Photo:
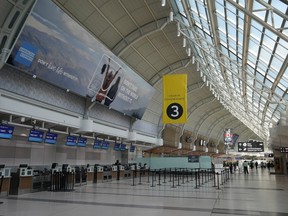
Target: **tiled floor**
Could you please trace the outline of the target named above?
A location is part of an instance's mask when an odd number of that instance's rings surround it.
[[[109,215],[124,216],[134,215],[139,216],[192,216],[190,215],[201,216],[240,215],[283,216],[288,214],[288,207],[287,203],[288,199],[288,176],[280,175],[272,175],[268,174],[267,170],[254,169],[247,175],[237,173],[232,175],[232,178],[218,189],[214,185],[213,181],[202,185],[199,189],[195,189],[195,181],[186,182],[175,188],[171,188],[171,182],[164,183],[160,186],[151,187],[151,181],[147,184],[147,177],[142,180],[142,185],[136,178],[135,186],[132,186],[132,179],[128,179],[78,187],[72,192],[39,192],[17,196],[10,196],[7,198],[0,198],[3,204],[0,204],[0,216],[99,216],[111,216]]]

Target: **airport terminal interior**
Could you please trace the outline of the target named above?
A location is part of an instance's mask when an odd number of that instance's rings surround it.
[[[199,216],[242,215],[288,216],[288,68],[288,0],[74,0],[0,0],[0,216],[37,216],[144,215],[195,215]]]

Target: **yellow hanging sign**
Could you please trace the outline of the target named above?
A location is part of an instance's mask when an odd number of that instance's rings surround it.
[[[164,75],[163,78],[163,104],[162,117],[162,121],[164,124],[169,123],[186,123],[187,121],[187,74],[174,74],[172,75]]]

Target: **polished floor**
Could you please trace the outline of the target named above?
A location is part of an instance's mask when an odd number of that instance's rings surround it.
[[[189,216],[193,215],[198,216],[243,215],[280,216],[288,215],[288,176],[280,175],[270,175],[267,170],[255,169],[250,171],[249,176],[242,173],[236,173],[224,184],[214,188],[214,181],[206,183],[195,189],[195,180],[187,182],[185,178],[184,185],[181,179],[179,186],[176,180],[174,189],[171,181],[164,184],[162,178],[159,186],[157,181],[151,188],[151,180],[147,184],[147,177],[141,179],[141,185],[138,178],[133,185],[132,179],[126,179],[118,181],[113,181],[76,187],[74,191],[70,192],[38,192],[16,196],[2,197],[0,199],[4,204],[0,204],[0,216],[107,216],[127,216],[131,215],[140,216]]]

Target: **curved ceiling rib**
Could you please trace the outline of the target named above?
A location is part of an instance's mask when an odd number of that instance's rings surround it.
[[[286,56],[285,61],[282,65],[282,66],[273,84],[271,88],[271,92],[269,93],[268,100],[266,102],[263,112],[261,124],[264,124],[267,110],[269,106],[270,102],[269,102],[272,98],[273,94],[271,93],[274,92],[283,75],[285,74],[288,64],[288,56]]]
[[[134,44],[144,38],[156,32],[161,31],[162,31],[169,22],[169,19],[167,17],[151,22],[137,29],[125,37],[112,48],[112,51],[115,55],[120,56],[129,48]]]
[[[182,69],[187,68],[187,67],[191,61],[191,58],[186,58],[188,59],[183,59],[173,63],[164,68],[155,74],[148,82],[153,86],[154,86],[161,80],[163,75],[170,74],[177,71]]]
[[[209,142],[210,138],[210,137],[213,132],[214,129],[219,127],[216,127],[221,124],[224,121],[230,119],[228,120],[235,118],[234,116],[229,114],[230,115],[225,114],[221,116],[220,116],[212,123],[211,124],[207,131],[206,137],[207,135],[208,139]]]
[[[202,118],[196,123],[193,131],[195,131],[196,135],[197,138],[199,131],[202,126],[203,123],[214,114],[219,112],[223,110],[225,108],[221,106],[217,108],[215,108],[213,109],[208,112],[206,112]]]
[[[251,17],[246,14],[245,13],[244,22],[243,38],[242,59],[242,79],[246,81],[247,81],[247,76],[246,72],[247,68],[247,63],[248,59],[247,59],[249,44],[250,39],[249,41],[251,26]],[[247,111],[247,85],[245,81],[244,83],[243,81],[242,86],[243,104],[246,111]],[[247,10],[251,11],[253,8],[253,1],[247,1]]]

